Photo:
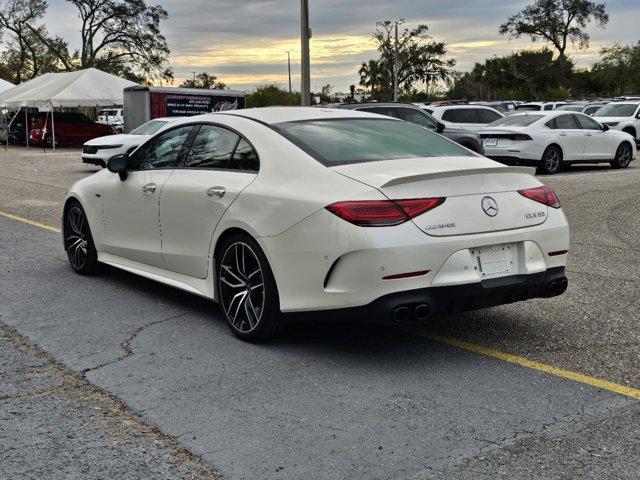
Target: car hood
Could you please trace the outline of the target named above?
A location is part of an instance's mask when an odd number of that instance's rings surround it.
[[[96,138],[86,142],[85,145],[97,146],[110,145],[122,144],[127,143],[142,143],[149,137],[145,135],[116,134],[118,135],[112,135],[101,137]]]

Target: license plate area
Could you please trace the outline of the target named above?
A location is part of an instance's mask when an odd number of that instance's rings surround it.
[[[497,278],[515,274],[517,248],[517,244],[502,244],[500,245],[487,246],[470,249],[471,255],[474,261],[474,268],[482,279]]]
[[[496,146],[498,142],[498,139],[496,138],[488,138],[484,139],[484,145],[487,146]]]

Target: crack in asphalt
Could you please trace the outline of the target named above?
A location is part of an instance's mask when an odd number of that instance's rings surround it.
[[[124,350],[124,354],[112,360],[96,366],[87,368],[80,372],[83,376],[90,372],[98,370],[102,368],[119,362],[134,355],[136,353],[130,345],[132,341],[146,329],[153,326],[169,321],[188,315],[188,312],[181,312],[181,313],[162,319],[151,322],[141,326],[132,332],[132,333],[127,339],[120,343],[120,347]]]

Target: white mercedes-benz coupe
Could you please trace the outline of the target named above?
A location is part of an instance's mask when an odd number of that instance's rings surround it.
[[[540,172],[548,174],[557,173],[563,166],[576,163],[609,163],[614,168],[627,168],[637,153],[634,139],[628,133],[612,129],[597,122],[586,114],[561,110],[550,112],[517,113],[499,120],[487,126],[479,132],[486,156],[493,159],[507,163],[522,163],[537,166]]]
[[[313,310],[326,319],[363,316],[370,321],[423,322],[431,316],[562,294],[568,286],[565,271],[569,241],[568,223],[554,193],[531,174],[532,168],[505,166],[472,152],[443,137],[405,121],[357,111],[318,108],[274,107],[210,114],[181,120],[148,141],[130,156],[124,154],[111,158],[106,169],[76,183],[67,195],[62,218],[64,246],[74,271],[91,275],[103,263],[218,301],[231,330],[242,339],[256,341],[272,336],[286,317],[308,317]]]

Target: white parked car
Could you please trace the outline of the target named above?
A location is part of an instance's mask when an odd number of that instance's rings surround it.
[[[445,125],[445,129],[459,129],[475,133],[485,126],[505,116],[495,109],[490,107],[477,105],[451,105],[449,106],[430,106],[424,109],[434,117]]]
[[[118,132],[122,132],[124,128],[124,118],[123,109],[119,108],[113,109],[103,109],[98,112],[97,123],[107,124],[111,126]]]
[[[571,104],[562,105],[555,110],[564,111],[570,111],[583,113],[590,116],[594,116],[595,113],[607,103],[569,103]]]
[[[594,114],[594,118],[603,124],[613,129],[620,130],[629,134],[635,138],[636,142],[640,141],[640,101],[626,101],[622,102],[614,102],[606,105],[600,109]]]
[[[83,147],[82,158],[83,163],[93,164],[99,166],[105,167],[109,158],[119,154],[132,152],[141,145],[153,135],[174,121],[183,117],[166,117],[152,120],[142,125],[128,134],[120,134],[96,138],[85,143]]]
[[[540,172],[551,174],[558,172],[562,166],[574,163],[609,163],[615,168],[626,168],[636,155],[635,143],[629,134],[603,126],[587,115],[581,113],[559,110],[552,112],[526,113],[516,114],[497,121],[480,131],[486,156],[499,161],[531,164],[537,166]]]
[[[567,286],[565,271],[569,241],[568,223],[555,195],[524,167],[507,167],[476,154],[447,139],[408,122],[363,112],[325,108],[271,107],[201,115],[176,122],[132,153],[111,158],[108,168],[77,182],[70,190],[63,209],[63,242],[72,268],[79,274],[93,274],[102,262],[219,302],[229,327],[239,338],[258,341],[275,334],[284,314],[322,312],[325,318],[364,316],[373,321],[421,322],[434,315],[562,294]]]
[[[552,111],[562,106],[567,104],[567,102],[530,102],[526,103],[523,103],[516,106],[516,111]]]

